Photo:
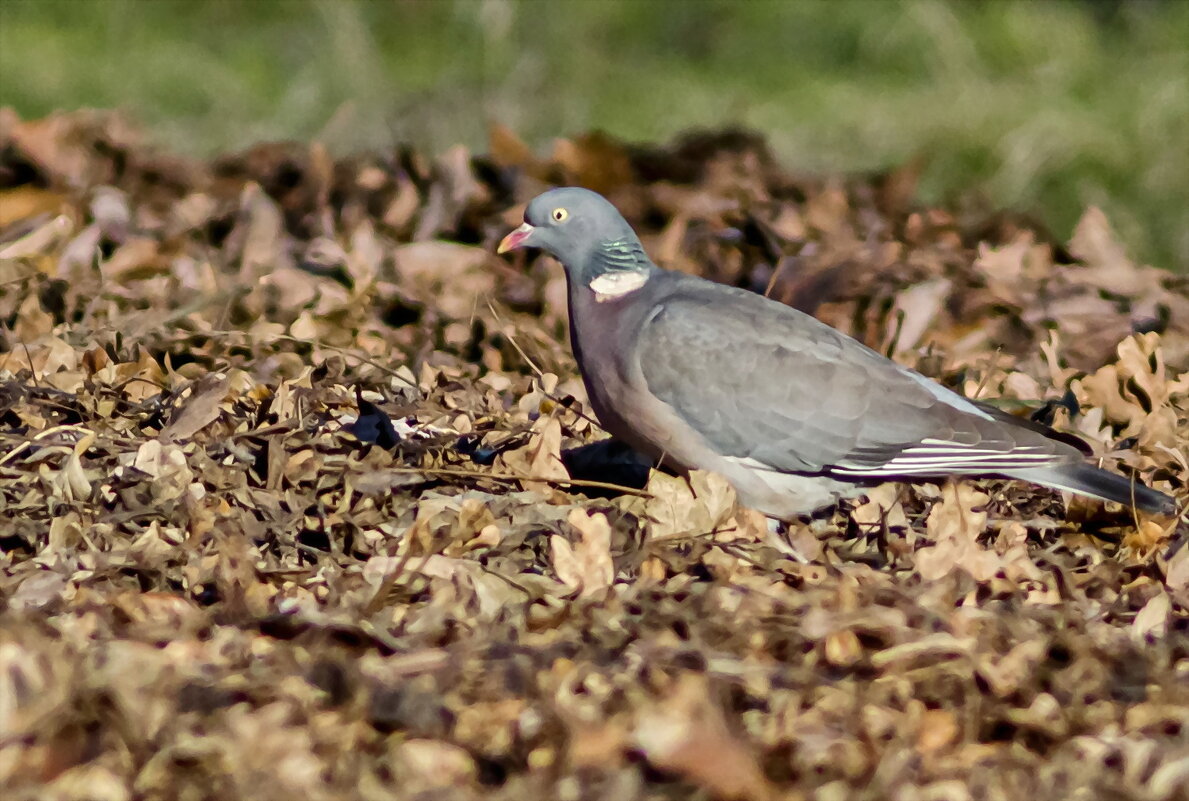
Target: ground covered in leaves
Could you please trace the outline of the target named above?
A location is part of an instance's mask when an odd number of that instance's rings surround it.
[[[771,293],[960,390],[1081,435],[1105,464],[1185,500],[1189,478],[1189,291],[1184,277],[1131,263],[1101,213],[1090,208],[1067,244],[1020,217],[916,208],[913,170],[842,180],[800,175],[772,161],[760,139],[743,132],[696,133],[661,147],[630,147],[593,134],[562,141],[541,157],[497,127],[488,154],[389,152],[336,160],[316,144],[271,144],[201,163],[152,152],[119,117],[88,112],[25,122],[0,110],[0,783],[6,799],[852,799],[1189,798],[1189,548],[1168,556],[1175,524],[1001,480],[884,488],[828,517],[774,534],[713,474],[680,478],[649,471],[599,439],[566,340],[563,275],[548,258],[500,260],[491,253],[533,194],[552,184],[582,184],[608,194],[638,228],[658,263]]]

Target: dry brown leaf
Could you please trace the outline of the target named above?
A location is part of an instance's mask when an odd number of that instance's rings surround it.
[[[1114,796],[1174,801],[1185,783],[1183,724],[1189,706],[1177,638],[1189,600],[1189,547],[1166,561],[1170,523],[1088,503],[1070,515],[1048,493],[1019,482],[990,482],[991,500],[961,484],[875,487],[866,503],[773,531],[716,476],[651,477],[655,496],[591,500],[614,489],[566,484],[561,451],[600,438],[566,336],[565,273],[548,257],[493,255],[497,239],[521,221],[525,202],[554,180],[599,182],[665,264],[739,287],[766,288],[877,348],[895,331],[901,359],[968,393],[1043,404],[1074,390],[1080,409],[1051,408],[1056,423],[1183,503],[1189,468],[1189,298],[1182,279],[1135,263],[1097,210],[1086,214],[1070,253],[1023,217],[923,207],[907,198],[914,172],[843,179],[789,173],[754,133],[694,132],[670,144],[632,146],[579,136],[538,157],[499,130],[496,159],[445,144],[433,158],[412,147],[340,157],[316,143],[268,144],[202,161],[147,150],[110,115],[82,113],[27,124],[0,108],[0,173],[18,183],[0,192],[0,215],[17,205],[33,215],[0,223],[0,285],[0,458],[0,784],[12,798],[244,798],[574,797],[983,798]],[[360,417],[360,396],[389,418],[397,438],[389,449],[343,429]],[[1118,545],[1083,535],[1122,533]]]
[[[474,760],[466,750],[454,744],[434,740],[413,739],[402,742],[395,750],[394,759],[414,792],[451,787],[471,787],[476,783],[477,771]]]
[[[526,488],[544,492],[548,490],[547,480],[554,479],[567,480],[569,475],[561,459],[561,425],[556,417],[547,416],[539,418],[526,445],[519,449],[502,454],[496,462],[497,469],[502,469],[517,475],[542,481],[524,481]]]
[[[908,521],[900,498],[902,493],[901,486],[895,483],[880,484],[866,493],[866,500],[851,511],[851,518],[859,525],[873,530],[885,525],[889,528],[908,528]]]
[[[163,443],[175,442],[188,439],[220,417],[222,403],[230,387],[230,378],[223,376],[210,376],[195,385],[191,393],[161,432],[160,439]]]
[[[555,141],[552,159],[565,170],[569,183],[582,186],[605,195],[613,192],[620,187],[632,182],[635,174],[624,145],[605,134],[596,132],[569,139],[559,139]]]
[[[1136,616],[1131,627],[1131,636],[1141,642],[1148,642],[1161,639],[1166,635],[1170,620],[1172,605],[1168,594],[1162,591],[1154,595],[1143,607]]]
[[[578,591],[583,596],[595,595],[610,587],[614,580],[614,566],[610,551],[611,527],[604,514],[598,512],[590,513],[576,507],[570,513],[566,521],[579,533],[579,540],[573,545],[562,535],[553,535],[550,539],[551,552],[554,569],[562,583],[573,591]]]
[[[891,348],[892,353],[901,353],[915,349],[921,341],[927,331],[934,327],[937,316],[941,313],[944,302],[952,290],[952,282],[942,277],[909,288],[898,294],[889,323],[889,337],[896,336]]]
[[[926,533],[934,545],[919,550],[916,555],[917,570],[923,578],[931,580],[940,578],[952,572],[955,567],[963,569],[978,580],[989,580],[1001,567],[1001,560],[995,552],[982,547],[976,540],[986,527],[987,514],[984,510],[990,497],[965,481],[952,480],[943,485],[942,500],[933,507],[926,522]]]
[[[645,504],[645,514],[649,521],[649,535],[654,540],[681,537],[709,535],[728,522],[736,508],[735,490],[721,475],[705,471],[693,471],[687,476],[673,476],[654,470],[650,475],[646,490],[650,496]]]
[[[932,754],[949,746],[956,741],[961,734],[961,730],[957,721],[951,711],[944,709],[931,709],[925,711],[922,718],[917,736],[917,749],[926,754]]]
[[[773,797],[773,789],[764,776],[750,748],[730,733],[720,711],[710,699],[706,679],[698,676],[684,676],[659,707],[643,712],[635,723],[633,737],[637,746],[649,761],[660,769],[676,773],[718,797],[729,799],[765,799]]]
[[[533,175],[539,170],[537,158],[530,148],[508,127],[497,122],[491,122],[488,127],[488,148],[490,156],[495,163],[503,167],[518,167],[529,171]]]

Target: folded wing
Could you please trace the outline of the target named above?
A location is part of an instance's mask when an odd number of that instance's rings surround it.
[[[809,316],[745,291],[690,282],[657,304],[641,332],[636,358],[649,391],[667,404],[720,454],[778,471],[829,475],[854,479],[954,474],[1002,473],[1081,461],[1075,448],[979,406],[880,355]]]

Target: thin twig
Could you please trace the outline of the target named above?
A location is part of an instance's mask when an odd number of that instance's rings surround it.
[[[782,258],[777,261],[763,293],[763,297],[767,298],[771,298],[771,292],[775,287],[780,275],[783,270],[783,266],[786,260]]]
[[[32,278],[37,277],[41,273],[35,271],[28,274],[12,279],[8,281],[0,282],[0,287],[7,287],[27,281]]]
[[[34,367],[31,355],[27,344],[23,341],[20,342],[28,361],[34,386],[40,389],[41,387],[36,368]]]
[[[74,425],[58,425],[42,431],[30,438],[24,440],[12,450],[0,457],[0,466],[12,460],[21,453],[36,444],[41,444],[46,448],[66,448],[68,453],[73,452],[73,448],[79,440],[77,440],[72,444],[56,443],[41,443],[42,440],[54,434],[66,432],[80,432],[82,436],[96,433],[91,430]]]
[[[411,388],[417,389],[416,384],[407,380],[396,371],[362,355],[354,350],[321,342],[313,342],[309,340],[282,333],[274,333],[261,335],[246,331],[213,329],[206,331],[194,331],[190,336],[241,336],[246,338],[259,337],[266,339],[286,341],[313,346],[333,351],[373,367],[400,381]]]
[[[977,400],[985,388],[987,383],[990,379],[991,374],[997,367],[1002,351],[1002,347],[997,347],[991,358],[986,371],[980,380],[980,382],[976,389],[972,399]]]
[[[535,373],[542,380],[544,373],[533,361],[519,344],[513,334],[505,331],[504,334],[512,345]],[[578,409],[571,409],[580,417],[601,429],[603,428],[597,419]],[[562,401],[551,393],[545,390],[542,383],[541,390],[544,395],[558,405],[569,409]],[[490,299],[486,300],[489,309],[497,322],[503,326],[504,322],[494,307]]]
[[[538,365],[530,358],[511,333],[504,332],[513,346],[533,371],[539,378],[543,378],[544,373]],[[489,310],[499,324],[504,325],[504,321],[497,311],[489,298],[485,300]]]
[[[296,418],[257,428],[239,432],[234,432],[228,436],[234,439],[258,436],[264,436],[279,433],[293,432],[298,431],[301,420],[297,418]]]
[[[453,468],[430,468],[396,467],[387,469],[401,473],[438,475],[504,481],[531,482],[542,482],[561,485],[605,489],[646,498],[656,497],[646,491],[614,483],[589,480],[525,476],[512,473],[482,472]]]

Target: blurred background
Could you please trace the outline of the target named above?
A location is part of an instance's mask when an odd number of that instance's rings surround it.
[[[785,166],[799,172],[863,172],[922,159],[921,199],[930,203],[974,203],[1032,213],[1065,239],[1086,205],[1102,206],[1134,256],[1159,266],[1189,271],[1189,3],[1184,0],[908,0],[367,0],[0,0],[0,102],[27,118],[79,107],[120,108],[144,124],[154,143],[199,155],[234,149],[265,139],[323,140],[337,153],[409,141],[435,153],[459,142],[482,151],[490,121],[502,122],[543,152],[551,138],[597,128],[634,141],[660,141],[691,127],[749,126],[765,134]]]

